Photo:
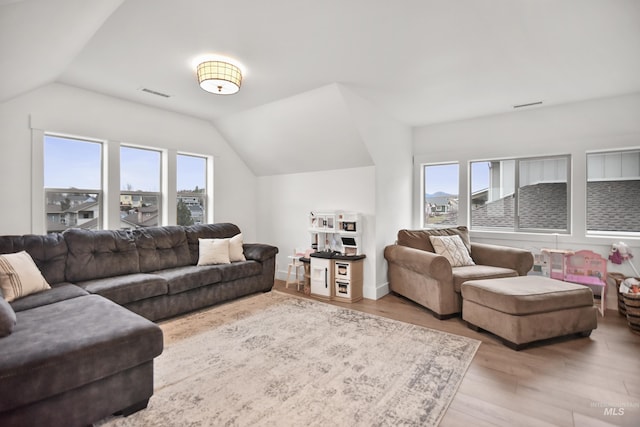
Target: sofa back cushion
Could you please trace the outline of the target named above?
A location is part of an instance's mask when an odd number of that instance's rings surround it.
[[[413,248],[435,253],[433,246],[428,236],[448,236],[459,235],[470,254],[471,250],[471,246],[469,238],[468,228],[465,226],[459,226],[457,227],[432,229],[418,230],[409,230],[403,229],[398,232],[397,244]]]
[[[186,234],[183,226],[167,226],[165,227],[153,227],[136,229],[132,232],[134,236],[139,255],[140,270],[142,273],[184,266],[192,264]]]
[[[68,250],[67,245],[61,234],[56,233],[45,235],[0,236],[0,254],[16,253],[24,250],[29,254],[44,277],[49,284],[53,284],[60,283],[65,281],[65,268]]]
[[[201,224],[185,227],[192,264],[197,264],[199,257],[199,238],[206,239],[221,239],[234,237],[242,232],[236,224],[226,223],[219,223],[217,224]]]
[[[82,281],[135,273],[140,272],[138,250],[130,231],[121,230],[86,230],[73,228],[66,230],[63,234],[68,246],[68,252],[66,268],[66,276],[68,281]]]

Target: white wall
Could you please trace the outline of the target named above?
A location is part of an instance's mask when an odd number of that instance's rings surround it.
[[[214,191],[214,221],[219,222],[233,222],[240,227],[247,241],[256,240],[257,233],[256,218],[257,203],[256,190],[257,183],[254,175],[209,122],[130,102],[61,84],[50,84],[0,104],[0,198],[2,217],[0,224],[0,234],[23,234],[32,232],[31,219],[31,157],[31,128],[74,135],[215,156]]]
[[[624,240],[640,260],[640,239],[605,236],[585,236],[585,213],[586,151],[640,147],[640,94],[630,95],[421,127],[413,129],[413,147],[410,128],[392,119],[344,86],[340,89],[358,131],[376,166],[256,178],[209,122],[125,101],[61,84],[50,84],[0,104],[0,200],[2,211],[0,234],[23,234],[31,232],[31,158],[31,128],[215,156],[215,222],[236,222],[244,232],[245,240],[269,243],[279,247],[278,266],[281,278],[286,274],[287,256],[297,247],[310,245],[306,219],[311,210],[348,210],[361,212],[365,218],[364,242],[367,259],[365,263],[365,297],[374,299],[386,294],[386,263],[381,251],[395,240],[398,229],[419,226],[420,199],[419,164],[426,162],[460,161],[461,194],[468,193],[467,163],[472,160],[571,153],[573,174],[572,191],[572,235],[557,237],[558,248],[590,249],[607,256],[611,243]],[[556,237],[548,235],[472,232],[473,240],[538,250],[543,247],[556,247]],[[467,221],[467,202],[463,198],[460,204],[462,225]],[[631,267],[609,265],[610,270],[632,275]],[[616,302],[612,294],[610,308]],[[411,164],[412,150],[416,160]]]
[[[360,212],[363,217],[363,253],[367,254],[364,263],[364,286],[370,294],[375,282],[375,269],[374,258],[368,255],[375,252],[375,221],[375,167],[366,167],[294,174],[266,176],[258,178],[258,241],[272,243],[280,249],[277,258],[277,277],[283,280],[286,278],[288,258],[296,248],[311,248],[311,235],[308,230],[308,219],[311,211],[332,211],[339,210]]]
[[[572,158],[572,234],[557,236],[557,247],[563,249],[589,249],[607,257],[612,242],[625,241],[637,256],[636,260],[640,259],[640,239],[616,236],[586,236],[586,195],[586,151],[640,147],[640,93],[630,95],[520,111],[506,114],[415,128],[413,147],[415,157],[414,170],[414,226],[419,226],[420,216],[420,190],[419,179],[421,163],[456,161],[460,162],[460,194],[468,194],[468,162],[475,160],[487,160],[504,158],[561,154],[570,154]],[[518,233],[471,232],[474,241],[508,245],[537,251],[543,247],[556,247],[556,236]],[[460,198],[459,224],[467,224],[468,206],[466,198]],[[632,269],[627,265],[613,265],[609,262],[607,269],[633,275]],[[609,289],[609,308],[615,308],[615,290]],[[624,200],[617,209],[625,210]]]
[[[384,258],[384,248],[395,242],[398,230],[411,227],[412,193],[412,163],[411,128],[399,122],[350,90],[348,86],[340,85],[340,89],[349,108],[355,124],[375,164],[375,242],[374,251],[367,253],[374,258],[376,268],[375,277],[375,288],[369,288],[370,293],[365,292],[365,298],[378,299],[389,292],[387,276],[387,264]]]
[[[268,176],[259,178],[259,204],[258,226],[261,240],[277,242],[280,252],[278,259],[279,277],[284,279],[287,271],[288,258],[296,247],[310,247],[310,235],[308,231],[308,216],[310,211],[327,210],[341,210],[361,212],[364,217],[363,253],[367,256],[364,263],[364,298],[377,299],[388,293],[387,266],[383,253],[385,247],[395,241],[399,229],[409,227],[411,222],[412,191],[411,136],[410,127],[396,121],[343,85],[338,85],[341,95],[360,138],[366,146],[375,166],[307,173]],[[300,152],[299,156],[308,156],[314,153]]]

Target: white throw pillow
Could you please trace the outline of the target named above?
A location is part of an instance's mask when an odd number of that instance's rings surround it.
[[[452,267],[475,265],[475,264],[461,238],[457,235],[450,236],[428,236],[433,246],[436,253],[447,258]]]
[[[199,238],[199,257],[197,265],[200,266],[204,265],[223,264],[230,264],[229,251],[229,239],[203,239]]]
[[[50,285],[46,281],[31,257],[26,251],[16,253],[0,255],[0,287],[5,300],[10,302],[14,300],[31,294],[50,289]]]
[[[229,239],[229,257],[231,262],[242,261],[246,261],[243,251],[243,242],[242,233],[240,233]]]

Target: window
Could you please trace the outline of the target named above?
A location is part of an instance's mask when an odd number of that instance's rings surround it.
[[[97,142],[45,134],[44,141],[44,183],[46,226],[47,233],[64,231],[65,229],[75,227],[89,229],[101,229],[100,216],[102,209],[102,173],[101,162],[102,144]]]
[[[161,199],[161,153],[158,151],[124,146],[120,147],[120,215],[121,229],[155,226],[160,225]]]
[[[457,163],[441,164],[423,165],[424,191],[423,216],[423,226],[456,225],[458,220],[459,167]]]
[[[586,222],[587,232],[607,232],[640,233],[640,150],[587,153],[587,169]]]
[[[34,200],[31,219],[36,233],[60,232],[72,227],[91,229],[125,229],[172,224],[194,224],[207,222],[212,215],[207,211],[212,204],[211,185],[212,159],[206,155],[190,154],[178,154],[173,150],[127,145],[117,141],[102,141],[87,137],[69,137],[49,132],[34,130],[32,137],[34,152],[31,163],[35,171],[42,172],[34,175],[32,188]],[[176,178],[170,173],[172,164],[176,165]],[[178,195],[169,199],[163,196],[164,192]],[[106,183],[116,186],[115,194],[107,189],[113,188]],[[177,221],[171,212],[177,212]]]
[[[177,223],[179,225],[188,225],[205,223],[207,217],[206,213],[207,199],[206,185],[207,179],[207,158],[189,155],[178,154],[177,159]]]
[[[536,158],[499,160],[495,161],[480,161],[471,163],[471,225],[473,229],[490,229],[510,231],[549,232],[570,232],[569,208],[570,156],[552,156]]]

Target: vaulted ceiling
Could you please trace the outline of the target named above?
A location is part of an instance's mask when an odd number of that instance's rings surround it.
[[[223,2],[215,0],[0,0],[0,103],[53,81],[208,120],[215,125],[258,176],[316,170],[337,147],[352,157],[338,168],[372,164],[336,85],[345,86],[399,122],[416,126],[512,111],[514,105],[543,101],[544,106],[640,91],[640,2],[636,0],[376,0],[284,0]],[[192,60],[210,52],[237,58],[247,69],[239,94],[217,97],[198,88]],[[317,153],[317,160],[306,160],[296,153]],[[143,92],[142,88],[171,95],[167,98]]]

